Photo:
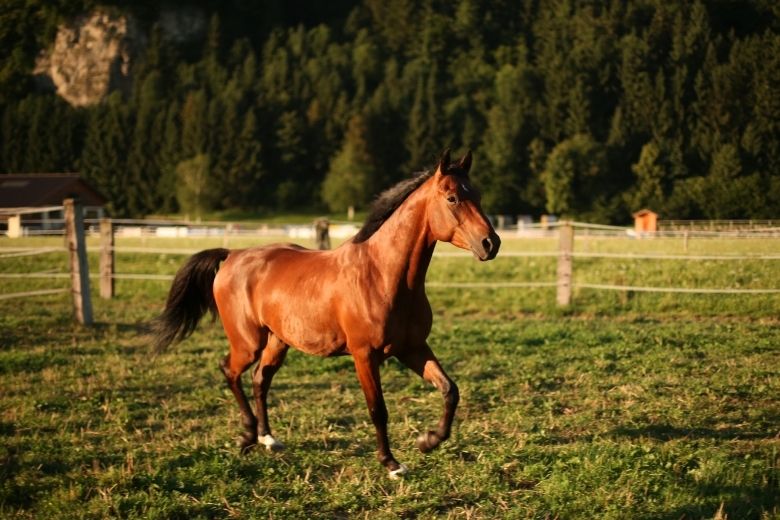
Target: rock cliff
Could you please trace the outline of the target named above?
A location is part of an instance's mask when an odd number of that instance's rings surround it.
[[[138,49],[143,46],[142,38],[133,19],[123,15],[114,15],[96,11],[89,15],[81,17],[66,25],[60,26],[52,47],[41,54],[37,60],[34,72],[42,84],[49,82],[60,96],[74,106],[85,106],[100,102],[111,91],[117,88],[125,88],[129,83],[129,74],[131,58]]]
[[[117,89],[126,91],[131,85],[131,65],[147,43],[146,33],[132,16],[127,14],[112,14],[98,10],[60,26],[53,44],[39,55],[33,72],[39,85],[43,88],[53,90],[73,106],[86,106],[99,103],[111,92]],[[161,11],[158,23],[164,38],[175,43],[181,43],[201,37],[206,27],[206,18],[202,11],[192,8],[169,9]]]

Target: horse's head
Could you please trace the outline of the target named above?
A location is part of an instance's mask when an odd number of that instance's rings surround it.
[[[479,192],[471,185],[468,176],[472,160],[471,151],[467,152],[459,161],[451,163],[448,149],[441,157],[433,179],[433,191],[428,207],[429,225],[435,239],[444,242],[449,242],[460,248],[472,251],[477,258],[482,261],[493,259],[497,255],[501,242],[492,225],[481,208]]]

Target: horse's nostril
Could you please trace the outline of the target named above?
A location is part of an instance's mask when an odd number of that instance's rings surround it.
[[[486,238],[482,240],[482,245],[484,249],[487,253],[490,253],[492,249],[493,244],[489,238]]]

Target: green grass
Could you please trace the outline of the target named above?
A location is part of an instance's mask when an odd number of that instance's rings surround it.
[[[0,301],[0,517],[39,518],[612,518],[617,519],[780,518],[780,297],[626,295],[582,290],[569,311],[556,310],[552,290],[428,290],[436,315],[430,344],[462,391],[453,437],[434,453],[424,456],[414,449],[416,433],[435,424],[443,406],[439,394],[394,361],[387,362],[381,371],[390,415],[390,435],[396,457],[412,470],[403,481],[390,481],[375,459],[373,432],[350,358],[318,359],[292,351],[274,382],[269,403],[274,434],[288,446],[286,452],[239,455],[235,442],[241,430],[237,408],[216,365],[227,350],[220,324],[204,323],[192,338],[160,355],[151,352],[144,325],[163,304],[168,283],[119,281],[115,300],[93,300],[97,325],[88,329],[72,324],[67,294]],[[670,261],[645,270],[633,265],[625,283],[690,283],[733,286],[746,275],[757,285],[773,288],[779,271],[775,262],[719,262],[686,278],[687,263]],[[531,281],[554,275],[555,260],[507,258],[484,264],[461,258],[435,258],[429,280],[469,280],[502,277]],[[118,255],[118,271],[173,273],[184,259],[179,255]],[[63,254],[0,259],[0,272],[65,270]],[[0,280],[0,293],[63,285],[66,280]],[[611,277],[616,265],[578,262],[579,276]],[[767,243],[707,244],[713,250],[772,251]],[[543,241],[505,242],[506,249],[555,248],[555,243]],[[221,245],[200,240],[192,247]],[[613,241],[588,247],[617,247]],[[628,245],[646,248],[644,241]]]

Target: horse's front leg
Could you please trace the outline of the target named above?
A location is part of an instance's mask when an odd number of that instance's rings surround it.
[[[417,347],[410,347],[405,351],[396,355],[399,360],[427,381],[431,383],[442,393],[444,400],[444,409],[443,414],[435,430],[427,431],[419,436],[416,443],[419,450],[426,453],[434,449],[443,441],[449,438],[456,409],[459,402],[459,391],[457,386],[444,371],[427,343]]]
[[[377,444],[377,455],[380,462],[389,472],[390,478],[394,479],[407,472],[407,468],[396,461],[390,450],[387,429],[388,414],[381,387],[379,367],[382,356],[368,348],[352,353],[358,378],[365,396],[371,418],[376,430]]]

